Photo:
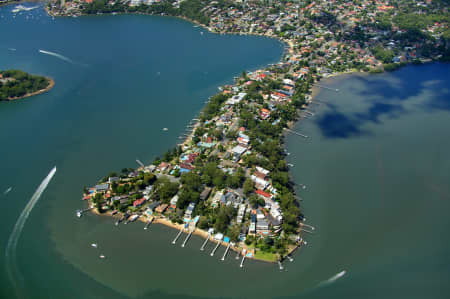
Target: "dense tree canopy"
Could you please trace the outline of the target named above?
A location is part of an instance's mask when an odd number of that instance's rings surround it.
[[[14,98],[21,97],[28,93],[32,93],[44,89],[48,87],[50,83],[48,79],[41,76],[31,75],[25,72],[18,70],[8,70],[6,71],[0,71],[1,76],[0,81],[0,100],[6,100]]]

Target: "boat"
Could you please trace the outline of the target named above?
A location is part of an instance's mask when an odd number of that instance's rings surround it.
[[[199,33],[202,35],[205,33],[201,32]]]
[[[12,187],[10,187],[5,190],[7,191],[4,191],[4,195],[8,194],[12,189]]]
[[[133,215],[129,218],[128,222],[133,222],[140,217],[138,216],[140,215],[135,214]]]
[[[23,11],[30,11],[34,9],[38,8],[38,6],[31,7],[27,7],[22,5],[17,5],[12,11],[13,13],[17,13]]]
[[[79,218],[81,218],[82,214],[82,211],[81,210],[77,210],[76,212],[76,216]]]
[[[98,247],[97,243],[93,243],[90,245],[94,248],[97,248]]]
[[[163,131],[168,131],[168,128],[163,128]]]
[[[103,254],[99,256],[101,259],[104,259],[105,257]]]

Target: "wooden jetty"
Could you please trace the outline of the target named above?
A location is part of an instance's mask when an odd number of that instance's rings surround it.
[[[185,247],[185,246],[187,242],[191,236],[192,235],[192,231],[190,231],[182,244],[181,247]]]
[[[338,89],[334,89],[326,86],[322,86],[322,85],[317,84],[314,86],[318,86],[317,87],[333,91],[337,92],[340,90]]]
[[[228,243],[228,245],[221,259],[223,261],[224,261],[228,251],[231,245],[231,243]]]
[[[141,167],[145,167],[145,165],[138,159],[136,159],[136,161]]]
[[[284,129],[289,132],[304,138],[308,138],[308,136],[298,132],[292,130],[287,128]]]
[[[76,216],[79,218],[81,218],[83,213],[84,213],[90,210],[94,209],[94,207],[89,207],[91,208],[88,208],[81,210],[80,209],[76,211]]]
[[[279,269],[282,270],[285,268],[283,267],[282,264],[280,260],[278,260]]]
[[[183,229],[180,229],[179,233],[178,233],[172,242],[172,244],[176,244],[177,239],[179,238],[182,233]]]
[[[243,252],[242,261],[241,259],[240,267],[242,268],[244,264],[245,256],[246,258],[245,252]]]
[[[152,222],[154,218],[152,216],[146,224],[144,228],[144,230],[147,230],[148,228]]]
[[[204,249],[206,245],[209,240],[210,236],[210,234],[208,234],[208,236],[205,240],[200,249],[202,251],[204,251]]]
[[[210,255],[213,256],[214,256],[214,254],[217,249],[221,244],[221,243],[220,239],[217,244],[213,250]]]

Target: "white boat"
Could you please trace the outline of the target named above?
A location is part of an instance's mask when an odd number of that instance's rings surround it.
[[[8,194],[12,189],[12,187],[9,187],[8,189],[4,191],[4,195]]]
[[[133,222],[140,216],[136,214],[132,215],[129,219],[128,222]]]
[[[104,259],[105,257],[103,254],[99,256],[101,259]]]
[[[163,131],[168,131],[168,128],[163,128]]]
[[[38,8],[38,6],[31,7],[27,7],[22,5],[17,5],[12,11],[13,13],[17,13],[23,11],[30,11],[34,9]]]
[[[98,246],[97,243],[92,243],[91,246],[95,248],[99,247]]]

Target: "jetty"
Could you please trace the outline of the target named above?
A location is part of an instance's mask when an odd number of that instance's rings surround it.
[[[79,218],[81,218],[83,213],[84,213],[93,209],[95,208],[93,207],[91,207],[86,209],[80,210],[80,209],[76,211],[76,216]]]
[[[279,259],[278,261],[279,269],[282,271],[284,268],[282,265],[281,261]]]
[[[314,232],[307,230],[302,227],[300,227],[300,230],[305,232],[313,234]]]
[[[202,251],[204,251],[204,249],[206,245],[209,240],[210,236],[210,234],[208,234],[208,236],[205,240],[200,249]]]
[[[244,261],[246,256],[245,252],[246,253],[245,249],[244,248],[242,259],[240,265],[241,269],[243,267],[244,263]]]
[[[314,86],[318,86],[317,87],[333,91],[338,92],[339,92],[339,89],[335,89],[325,86],[317,84]]]
[[[210,255],[213,256],[214,256],[214,254],[218,247],[220,246],[221,242],[219,239],[218,242],[214,249],[212,251]]]
[[[146,224],[144,228],[144,230],[147,230],[148,228],[152,222],[154,218],[152,216]]]
[[[228,245],[221,259],[223,261],[224,261],[228,251],[231,245],[231,243],[228,243]]]
[[[136,161],[141,167],[145,167],[145,165],[138,159],[136,159]]]
[[[287,128],[285,128],[285,130],[296,135],[304,138],[308,138],[308,136],[298,132],[292,130]]]
[[[316,229],[312,226],[305,223],[302,223],[301,221],[300,225],[303,226],[304,226],[311,229],[311,230],[315,230]]]
[[[176,236],[172,242],[172,244],[176,244],[177,239],[179,238],[182,233],[183,229],[181,228],[179,232]]]
[[[193,231],[190,231],[187,236],[183,243],[182,243],[181,247],[185,247],[185,246],[187,242],[191,236]]]

